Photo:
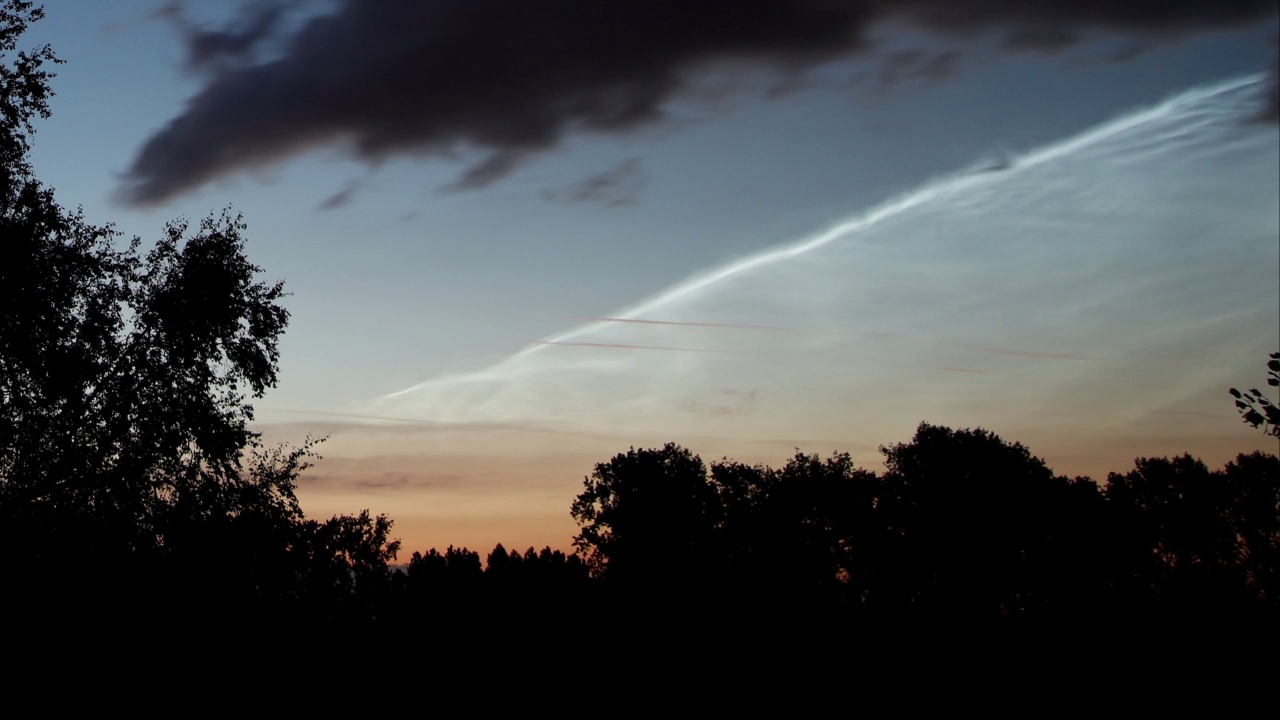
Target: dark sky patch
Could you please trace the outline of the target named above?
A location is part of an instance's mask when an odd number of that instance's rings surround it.
[[[207,79],[185,107],[141,146],[126,174],[118,198],[134,206],[157,205],[226,175],[279,162],[319,147],[338,147],[373,165],[396,154],[447,157],[461,150],[481,150],[485,159],[465,170],[449,190],[471,190],[490,185],[575,132],[618,133],[664,121],[666,101],[689,89],[688,78],[706,64],[729,59],[794,73],[859,51],[877,61],[869,31],[883,21],[893,21],[957,39],[996,33],[1008,50],[1054,52],[1097,33],[1132,35],[1153,43],[1201,32],[1238,27],[1277,15],[1276,0],[1169,0],[1159,3],[1115,0],[1048,0],[1033,3],[1008,0],[906,0],[899,2],[808,0],[542,0],[536,3],[513,0],[337,0],[307,6],[326,13],[288,24],[283,20],[305,2],[250,2],[226,27],[193,27],[177,4],[164,10],[187,44],[186,65]]]

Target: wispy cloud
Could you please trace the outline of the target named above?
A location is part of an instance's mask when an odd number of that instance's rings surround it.
[[[187,52],[186,67],[193,72],[222,72],[232,68],[241,67],[258,59],[259,51],[283,32],[286,15],[296,3],[282,0],[258,0],[243,4],[241,11],[225,26],[216,28],[202,26],[190,20],[183,4],[179,2],[167,2],[153,12],[151,17],[169,22],[182,38]]]
[[[907,366],[921,368],[942,372],[972,374],[992,374],[992,371],[971,368],[942,366],[908,363]]]
[[[794,328],[772,325],[737,323],[707,322],[698,322],[612,317],[599,317],[569,316],[569,319],[592,322],[622,323],[629,324],[693,327],[702,328],[724,328],[792,332],[798,331]]]
[[[744,392],[728,390],[721,393],[723,401],[714,403],[703,403],[692,400],[683,401],[679,407],[682,412],[713,417],[744,417],[754,414],[758,408],[759,390]]]
[[[741,351],[718,349],[681,347],[635,344],[592,342],[575,342],[544,340],[532,340],[528,344],[539,345],[630,350],[665,351],[703,353],[716,353],[741,354]]]
[[[961,54],[957,49],[932,52],[917,48],[909,48],[888,53],[881,62],[871,70],[854,76],[853,87],[875,97],[882,97],[899,90],[906,85],[931,85],[950,79],[958,71]]]
[[[1217,420],[1230,419],[1230,416],[1218,413],[1210,413],[1198,411],[1157,410],[1149,411],[1154,414],[1163,415],[1197,417]]]
[[[317,206],[317,210],[322,211],[326,211],[333,210],[346,205],[351,202],[362,187],[363,183],[359,181],[351,181],[342,189],[325,199]]]
[[[542,194],[547,201],[560,203],[596,203],[611,207],[636,204],[638,195],[645,185],[639,158],[632,157],[605,171],[588,177],[580,181],[562,187],[545,189]]]
[[[946,342],[945,345],[986,353],[1033,358],[1073,360],[1095,360],[1096,358],[1090,356],[1058,352],[1038,351],[988,346],[968,343]]]

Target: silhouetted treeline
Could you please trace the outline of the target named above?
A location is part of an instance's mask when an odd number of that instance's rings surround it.
[[[35,174],[30,155],[38,119],[48,117],[55,54],[48,45],[18,50],[25,28],[43,17],[43,10],[27,0],[0,1],[0,242],[0,612],[9,622],[35,628],[115,629],[136,638],[145,630],[178,636],[191,629],[245,631],[274,627],[283,617],[362,622],[386,601],[387,563],[398,551],[387,518],[362,513],[315,521],[302,515],[294,483],[306,466],[313,442],[293,450],[265,448],[251,427],[255,400],[277,384],[279,341],[289,319],[282,282],[263,282],[245,251],[244,222],[231,211],[210,216],[195,226],[182,219],[169,223],[145,252],[139,238],[125,239],[110,225],[92,225],[80,211],[66,210]]]
[[[481,619],[495,617],[538,618],[545,623],[551,616],[564,616],[581,601],[588,598],[591,591],[587,569],[578,556],[545,547],[539,552],[530,547],[523,553],[507,550],[500,543],[488,555],[483,566],[478,552],[450,546],[443,554],[433,548],[424,554],[415,552],[406,566],[394,570],[390,575],[390,601],[383,611],[383,625],[391,624],[390,631],[430,629],[434,632],[455,635],[482,632],[486,626],[477,624]],[[441,624],[442,617],[454,620],[457,624]],[[513,630],[504,625],[504,633]]]
[[[1022,446],[981,430],[957,430],[922,424],[911,442],[884,448],[885,473],[856,468],[846,453],[824,458],[798,453],[779,469],[724,460],[707,468],[697,456],[672,443],[660,449],[631,450],[597,466],[571,510],[583,528],[576,541],[583,557],[508,553],[499,545],[482,572],[479,555],[464,549],[415,556],[397,586],[401,612],[532,607],[548,599],[582,609],[576,594],[589,593],[595,608],[636,620],[689,621],[712,607],[716,618],[751,618],[758,623],[928,624],[963,627],[978,623],[1139,623],[1280,620],[1280,458],[1255,452],[1214,471],[1190,456],[1140,459],[1132,471],[1112,474],[1102,487],[1090,479],[1060,477]]]
[[[709,465],[679,445],[628,451],[596,466],[571,510],[581,525],[577,552],[493,549],[485,558],[465,547],[414,553],[406,566],[391,568],[399,544],[389,540],[390,520],[363,515],[320,522],[243,514],[174,523],[163,549],[139,548],[112,558],[90,544],[83,563],[40,566],[43,555],[22,556],[22,542],[6,546],[11,591],[70,612],[106,613],[170,602],[207,613],[212,626],[281,615],[325,623],[458,636],[486,631],[485,617],[525,617],[545,630],[563,626],[581,613],[601,613],[625,623],[695,623],[747,618],[760,627],[838,623],[845,627],[971,626],[975,623],[1132,624],[1280,620],[1280,459],[1267,453],[1244,454],[1218,471],[1189,456],[1141,459],[1100,486],[1089,479],[1060,477],[1022,446],[981,430],[954,430],[922,423],[912,441],[884,448],[885,472],[856,468],[846,453],[824,458],[798,453],[779,469],[724,460]]]

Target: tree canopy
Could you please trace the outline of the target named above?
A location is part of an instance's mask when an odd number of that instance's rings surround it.
[[[28,159],[33,116],[46,116],[52,53],[47,47],[24,53],[0,72],[0,151],[6,172],[0,175],[0,232],[6,259],[0,266],[0,505],[13,543],[24,537],[39,554],[66,552],[68,543],[115,553],[169,547],[167,521],[214,512],[269,512],[284,516],[297,512],[291,485],[282,478],[241,471],[244,452],[257,447],[257,436],[247,429],[256,399],[277,382],[278,341],[288,322],[282,284],[259,281],[260,269],[245,257],[244,220],[228,211],[206,218],[194,229],[185,221],[173,221],[144,256],[138,237],[126,243],[112,227],[90,225],[79,212],[66,211],[34,175]],[[28,2],[10,2],[1,14],[0,47],[11,51],[26,22],[41,16]]]
[[[683,571],[696,572],[706,565],[707,555],[712,549],[712,532],[718,521],[719,502],[714,490],[707,482],[706,469],[700,458],[680,446],[670,443],[661,449],[631,450],[595,467],[594,472],[584,482],[584,490],[572,504],[571,513],[582,527],[574,545],[584,552],[588,563],[597,574],[609,573],[615,578],[638,576],[652,578]]]
[[[323,523],[304,519],[295,494],[295,480],[307,466],[315,440],[296,448],[265,448],[249,426],[254,417],[253,402],[277,383],[280,338],[288,323],[283,283],[260,280],[262,270],[247,258],[244,219],[227,209],[197,223],[174,220],[144,252],[141,238],[125,241],[111,225],[91,225],[80,211],[67,211],[36,177],[29,156],[36,118],[49,116],[51,65],[59,62],[48,46],[15,53],[20,36],[43,12],[25,0],[9,0],[0,7],[0,327],[0,561],[46,597],[67,592],[57,568],[75,559],[92,577],[67,582],[90,582],[104,592],[180,594],[183,600],[233,598],[241,604],[294,597],[320,582],[347,597],[388,576],[387,564],[397,550],[387,517],[342,516]]]
[[[836,611],[846,617],[958,623],[1004,619],[1089,622],[1159,617],[1202,618],[1223,612],[1244,619],[1276,609],[1280,518],[1280,461],[1270,454],[1243,455],[1218,472],[1191,458],[1139,458],[1131,472],[1112,475],[1103,488],[1089,479],[1060,477],[1024,446],[981,429],[954,429],[922,423],[910,441],[881,448],[887,470],[881,475],[855,467],[847,453],[826,458],[798,453],[778,469],[723,460],[706,468],[698,456],[677,445],[629,451],[597,466],[571,508],[582,529],[576,541],[597,576],[612,584],[615,601],[653,614],[674,596],[682,597],[686,607],[711,601],[722,611],[805,619]]]

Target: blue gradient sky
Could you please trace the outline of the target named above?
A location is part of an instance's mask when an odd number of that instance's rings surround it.
[[[246,217],[251,259],[288,286],[292,322],[282,345],[281,385],[256,405],[267,438],[297,442],[308,433],[332,435],[302,492],[305,510],[316,515],[369,508],[392,515],[408,549],[449,544],[566,547],[573,532],[567,506],[593,464],[629,447],[675,440],[704,455],[779,464],[792,452],[845,450],[874,468],[879,445],[906,440],[918,421],[985,427],[1026,443],[1061,473],[1122,471],[1135,454],[1200,453],[1212,464],[1243,450],[1276,446],[1239,423],[1225,389],[1260,383],[1267,352],[1280,346],[1280,244],[1276,125],[1244,123],[1265,82],[1150,119],[1127,136],[1097,141],[1052,162],[1018,164],[1024,158],[1194,88],[1273,70],[1277,17],[1231,30],[1145,38],[1146,51],[1119,63],[1133,36],[1103,33],[1056,53],[1008,52],[982,31],[954,37],[888,25],[875,29],[879,51],[831,59],[779,94],[776,75],[734,65],[689,80],[696,88],[664,102],[667,121],[613,133],[573,133],[492,185],[466,192],[441,191],[481,154],[459,146],[453,158],[405,152],[369,166],[337,143],[224,177],[143,209],[119,202],[120,185],[145,142],[185,109],[208,78],[185,68],[182,39],[153,3],[52,2],[25,41],[51,44],[61,59],[50,118],[38,128],[34,162],[61,202],[146,241],[174,216],[198,219],[229,204]],[[781,328],[611,323],[565,337],[588,318],[617,317],[689,279],[813,236],[901,197],[958,183],[965,189],[915,207],[809,257],[727,283],[690,301],[643,307],[632,319]],[[879,84],[893,48],[962,52],[948,76]],[[196,26],[221,27],[237,8],[192,4],[184,17]],[[536,345],[556,339],[632,348]],[[470,390],[477,372],[500,386]],[[329,5],[304,3],[296,21]],[[965,179],[965,169],[1009,166]],[[356,416],[385,416],[405,421],[365,422]]]

